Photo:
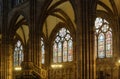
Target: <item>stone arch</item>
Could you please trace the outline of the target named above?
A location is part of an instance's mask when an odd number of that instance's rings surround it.
[[[39,25],[40,26],[42,27],[38,27],[41,29],[42,32],[45,27],[45,22],[46,24],[51,17],[52,17],[54,22],[57,22],[55,20],[61,21],[60,20],[67,24],[72,28],[70,29],[75,29],[76,28],[75,19],[75,15],[73,6],[70,1],[66,0],[65,1],[61,1],[55,2],[55,5],[54,3],[53,5],[54,1],[53,2],[53,3],[52,2],[47,4],[48,6],[49,7],[45,7],[45,10],[43,14],[42,12],[40,19],[42,19]],[[68,4],[69,7],[70,5],[71,10],[70,14],[72,11],[73,14],[72,15],[73,17],[71,22],[71,18],[69,17],[72,17],[68,15],[69,11],[68,12],[64,12],[66,11],[62,9],[64,8],[60,8],[60,5],[66,4],[64,3]]]
[[[25,35],[27,34],[28,35],[29,34],[29,22],[27,17],[24,12],[21,11],[21,12],[16,12],[11,19],[8,33],[9,35],[8,35],[11,39],[14,39],[15,34],[16,35],[16,33],[20,27],[24,35],[23,35],[24,40],[22,40],[26,45],[29,38],[27,37],[27,38],[25,38],[26,37]],[[27,32],[24,31],[27,30]],[[17,34],[18,36],[19,34]],[[27,39],[27,40],[26,39]],[[26,41],[25,41],[26,40]]]

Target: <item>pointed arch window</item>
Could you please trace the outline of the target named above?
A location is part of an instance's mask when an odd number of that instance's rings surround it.
[[[23,47],[21,41],[18,40],[16,44],[15,43],[14,56],[14,67],[16,68],[17,67],[21,67],[21,62],[22,64],[24,54],[23,53]]]
[[[43,38],[41,36],[41,63],[44,64],[45,64],[45,48]]]
[[[70,34],[69,30],[68,30],[65,28],[61,28],[56,35],[56,37],[53,44],[53,63],[69,62],[73,61],[73,43],[72,38]]]
[[[112,30],[109,25],[109,22],[104,19],[100,17],[97,17],[95,21],[95,38],[96,42],[95,40],[96,44],[95,42],[96,46],[95,44],[97,51],[97,57],[100,58],[109,58],[113,56],[112,47]]]

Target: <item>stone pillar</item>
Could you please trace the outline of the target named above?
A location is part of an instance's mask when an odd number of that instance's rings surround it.
[[[13,56],[12,51],[13,53],[12,46],[8,43],[3,43],[1,46],[1,51],[0,49],[1,53],[0,51],[1,55],[1,74],[0,75],[1,79],[12,79],[12,72],[13,68],[12,63],[13,61],[12,56],[13,58],[12,54]]]
[[[13,69],[13,61],[14,63],[13,56],[14,58],[13,51],[14,53],[13,47],[10,43],[8,47],[9,49],[8,48],[9,51],[7,55],[7,60],[8,66],[8,70],[9,76],[8,74],[8,79],[14,79],[12,78],[13,74],[12,76],[13,71],[12,73]]]

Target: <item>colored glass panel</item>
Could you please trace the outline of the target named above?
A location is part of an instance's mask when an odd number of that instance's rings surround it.
[[[70,32],[65,28],[61,28],[56,35],[56,36],[53,46],[53,63],[57,63],[64,62],[72,61],[73,59],[73,46],[72,37],[70,36]]]
[[[71,38],[69,34],[67,34],[65,38],[67,39],[65,40],[69,40]]]
[[[63,62],[66,62],[67,60],[67,41],[64,41],[63,46]]]
[[[18,56],[17,51],[14,51],[14,66],[18,66]]]
[[[16,67],[17,66],[21,66],[21,64],[23,60],[23,48],[20,41],[18,40],[15,46],[14,53],[14,66]]]
[[[60,36],[63,37],[66,35],[66,29],[64,28],[62,28],[59,33]]]
[[[98,57],[100,58],[104,58],[105,56],[105,49],[104,44],[105,38],[103,33],[101,33],[98,38]]]
[[[68,61],[72,61],[73,59],[73,45],[72,40],[69,40],[68,43]]]
[[[44,47],[43,45],[41,51],[42,49],[42,64],[44,64],[45,60],[45,54]]]
[[[108,25],[106,23],[104,26],[103,24],[102,31],[105,32],[108,30]]]
[[[22,62],[22,54],[21,49],[18,54],[19,58],[19,67]]]
[[[53,62],[56,63],[57,63],[57,45],[58,44],[54,43],[53,48]]]
[[[98,17],[97,19],[96,17],[95,24],[95,28],[100,28],[103,23],[103,22],[102,18]]]
[[[41,38],[41,58],[40,56],[41,60],[41,63],[44,64],[45,62],[45,50],[44,45],[43,38]]]
[[[99,17],[97,19],[96,17],[95,24],[95,37],[98,39],[96,39],[98,43],[95,43],[95,48],[97,51],[98,58],[103,58],[108,57],[106,58],[111,57],[112,57],[112,51],[113,53],[112,48],[112,30],[109,25],[108,21],[106,21],[106,20]]]
[[[109,30],[106,34],[106,57],[112,57],[112,34]]]
[[[58,62],[62,62],[62,45],[60,41],[58,44]]]

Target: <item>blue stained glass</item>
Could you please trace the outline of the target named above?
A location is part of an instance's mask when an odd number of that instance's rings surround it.
[[[100,58],[104,58],[105,56],[105,52],[104,43],[105,39],[104,41],[104,35],[105,34],[101,33],[98,38],[98,57]]]

